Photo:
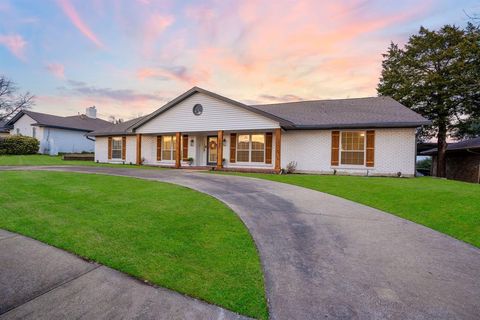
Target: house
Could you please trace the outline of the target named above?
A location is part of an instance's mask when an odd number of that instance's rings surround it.
[[[447,145],[446,156],[446,178],[450,179],[476,183],[480,183],[480,137],[454,143],[450,143]],[[433,176],[436,171],[438,158],[437,157],[438,150],[435,147],[434,149],[428,150],[422,153],[422,155],[428,155],[432,156],[432,165],[431,172]]]
[[[296,162],[298,172],[305,172],[374,175],[398,175],[411,176],[415,175],[416,128],[430,122],[389,97],[307,101],[262,105],[247,105],[203,89],[194,87],[147,116],[97,130],[89,134],[95,137],[95,158],[97,162],[120,163],[129,163],[180,168],[213,166],[220,170],[279,171],[290,163]]]
[[[69,153],[72,152],[94,152],[94,140],[85,134],[111,125],[111,122],[96,118],[96,107],[91,107],[86,110],[86,115],[77,115],[64,117],[24,110],[19,112],[11,119],[6,123],[10,128],[10,134],[19,134],[36,138],[40,143],[39,153],[55,155],[61,152]]]
[[[0,121],[0,137],[4,137],[9,135],[10,129],[9,125],[8,127],[6,121]]]

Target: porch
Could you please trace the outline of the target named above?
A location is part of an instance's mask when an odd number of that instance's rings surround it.
[[[136,150],[136,164],[178,168],[203,169],[228,170],[258,172],[279,172],[281,167],[280,163],[281,139],[281,129],[277,128],[272,130],[228,131],[221,130],[215,131],[136,134],[135,142]]]

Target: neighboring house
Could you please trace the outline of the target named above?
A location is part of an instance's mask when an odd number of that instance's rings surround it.
[[[15,115],[12,119],[8,121],[7,125],[11,127],[10,134],[19,134],[36,138],[40,143],[39,153],[55,155],[61,152],[69,153],[74,152],[94,152],[94,139],[87,136],[87,133],[109,126],[111,122],[96,118],[96,111],[95,107],[89,107],[85,115],[80,115],[64,117],[47,114],[24,110]]]
[[[446,178],[448,179],[459,180],[469,182],[480,183],[480,137],[454,143],[449,143],[446,152]],[[432,167],[431,171],[432,175],[435,175],[437,166],[437,148],[436,148],[423,152],[422,155],[428,155],[432,156]]]
[[[249,106],[200,88],[194,87],[151,114],[146,116],[90,133],[95,137],[95,157],[97,162],[128,163],[176,167],[189,166],[189,160],[193,160],[191,165],[196,167],[213,166],[225,170],[279,171],[291,162],[296,162],[298,172],[339,173],[370,175],[398,175],[411,176],[415,175],[416,128],[429,122],[421,116],[392,99],[387,97],[332,100],[323,100]]]
[[[9,135],[10,129],[10,128],[5,121],[0,121],[0,137],[4,137]]]

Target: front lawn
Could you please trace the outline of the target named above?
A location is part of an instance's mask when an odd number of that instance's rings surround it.
[[[154,167],[148,166],[143,166],[116,164],[111,164],[97,163],[92,161],[70,160],[64,161],[61,156],[53,156],[38,154],[33,155],[0,155],[0,166],[51,166],[59,165],[86,166],[99,166],[116,167],[123,166],[121,167],[142,168],[148,168],[150,169]]]
[[[55,172],[9,172],[0,172],[0,228],[20,233],[148,281],[221,306],[242,314],[263,319],[268,317],[261,264],[252,238],[236,214],[218,200],[190,189],[170,184],[123,177]]]
[[[428,177],[416,178],[359,177],[355,176],[312,175],[302,174],[279,175],[267,174],[245,174],[240,175],[287,183],[320,191],[341,197],[379,209],[426,226],[476,246],[480,248],[480,185],[449,180]]]

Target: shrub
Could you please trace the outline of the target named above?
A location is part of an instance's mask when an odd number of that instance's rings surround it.
[[[296,171],[297,163],[298,162],[292,161],[288,163],[286,167],[286,170],[285,170],[287,174],[290,174],[295,172]]]
[[[39,149],[39,142],[36,138],[26,136],[18,135],[8,136],[0,139],[0,154],[22,155],[29,154],[36,154]]]

